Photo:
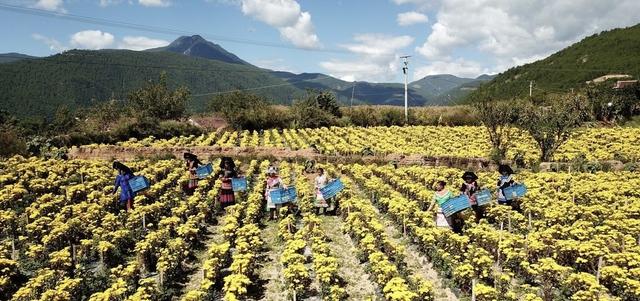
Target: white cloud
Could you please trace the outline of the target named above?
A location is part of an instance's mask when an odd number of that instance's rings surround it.
[[[293,0],[242,0],[240,4],[243,13],[278,29],[282,38],[290,42],[297,47],[304,48],[319,48],[321,45],[312,23],[310,13],[301,11],[299,3]]]
[[[113,35],[109,33],[98,30],[86,30],[75,33],[71,36],[70,43],[73,46],[77,48],[94,50],[107,48],[113,44],[115,39]]]
[[[170,42],[163,40],[158,39],[154,39],[142,36],[125,36],[119,44],[118,47],[120,49],[143,50],[160,47],[167,46]]]
[[[61,43],[55,39],[44,36],[40,34],[34,33],[33,35],[32,33],[32,38],[38,41],[42,42],[48,46],[51,51],[53,51],[58,52],[67,50],[68,48]]]
[[[363,80],[375,82],[390,81],[396,78],[401,69],[399,57],[400,55],[399,51],[407,47],[413,43],[414,39],[409,36],[397,36],[397,37],[380,34],[363,34],[354,36],[354,43],[341,46],[357,56],[355,60],[336,60],[322,61],[319,65],[325,69],[332,75],[348,81],[359,80]]]
[[[68,44],[64,44],[53,38],[47,37],[36,33],[32,34],[32,38],[47,45],[51,51],[59,52],[67,50],[71,48],[76,48],[94,50],[102,49],[110,47],[115,43],[116,39],[112,34],[98,30],[86,30],[75,33],[71,36]],[[143,50],[165,46],[169,44],[170,42],[163,40],[150,38],[142,36],[124,36],[117,46],[118,49]]]
[[[409,12],[407,12],[398,14],[397,17],[397,21],[398,25],[403,26],[408,26],[416,24],[427,23],[428,23],[428,17],[424,14],[413,11]]]
[[[99,3],[99,4],[101,7],[105,7],[113,5],[115,5],[119,4],[125,0],[100,0]]]
[[[65,13],[66,11],[63,7],[63,0],[38,0],[32,7],[36,8],[41,9],[60,12]]]
[[[417,9],[421,11],[425,11],[432,7],[436,6],[438,4],[439,0],[393,0],[397,5],[410,4],[415,5]]]
[[[426,40],[416,51],[430,61],[430,65],[445,70],[458,70],[463,73],[469,73],[479,66],[470,66],[468,60],[462,62],[458,59],[466,57],[460,53],[473,53],[475,61],[483,61],[483,67],[478,70],[502,68],[500,71],[513,66],[542,58],[572,44],[587,36],[600,31],[617,27],[626,27],[640,22],[640,15],[631,13],[640,11],[640,0],[620,0],[615,2],[586,0],[564,1],[537,0],[523,1],[487,0],[468,1],[463,0],[438,0],[436,19]],[[427,1],[413,0],[393,0],[398,4],[414,4],[419,8],[425,6]]]
[[[428,75],[451,74],[460,77],[470,77],[474,78],[481,74],[494,73],[485,68],[478,62],[470,61],[460,58],[453,60],[448,60],[436,61],[427,65],[416,67],[414,73],[414,79],[420,79]]]
[[[144,6],[153,7],[167,7],[171,5],[171,1],[167,0],[139,0],[139,4]]]

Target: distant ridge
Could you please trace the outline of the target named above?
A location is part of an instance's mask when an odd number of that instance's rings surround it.
[[[250,65],[250,64],[231,53],[227,51],[219,45],[206,40],[197,34],[192,36],[182,36],[177,39],[168,46],[147,50],[150,51],[165,51],[179,53],[188,56],[204,58],[214,60],[235,64]]]

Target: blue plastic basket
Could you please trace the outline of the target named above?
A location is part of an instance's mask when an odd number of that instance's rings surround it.
[[[142,176],[136,176],[130,179],[129,179],[128,183],[133,192],[135,193],[148,189],[150,186],[150,182],[146,177]]]
[[[465,194],[452,198],[444,202],[441,206],[443,213],[447,218],[454,214],[458,212],[471,207],[470,200]]]
[[[281,188],[270,192],[271,201],[275,204],[282,204],[290,202],[294,202],[297,198],[297,191],[295,187],[291,186],[292,187],[285,188]]]
[[[492,200],[492,196],[491,192],[487,189],[483,189],[475,193],[476,201],[478,206],[483,206],[489,204]]]
[[[213,172],[213,168],[211,163],[208,164],[200,166],[196,169],[196,175],[199,179],[203,179],[207,177]]]
[[[344,189],[344,186],[340,179],[335,179],[327,184],[326,186],[320,189],[320,191],[322,195],[325,200],[331,198],[335,196],[341,191]]]
[[[513,185],[503,189],[503,193],[505,197],[506,200],[512,200],[515,198],[519,198],[524,196],[527,192],[527,188],[525,185],[521,184],[517,184]]]
[[[231,180],[232,184],[232,188],[234,192],[246,191],[247,189],[247,181],[245,177],[241,177],[237,178],[232,178]]]

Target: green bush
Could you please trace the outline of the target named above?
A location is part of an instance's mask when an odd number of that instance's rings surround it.
[[[0,128],[0,157],[10,157],[14,155],[23,155],[27,153],[27,146],[25,141],[19,136],[17,131],[13,128]]]
[[[158,132],[153,135],[156,137],[169,138],[177,136],[202,135],[203,131],[200,128],[195,126],[188,123],[176,121],[168,120],[170,121],[160,121],[158,128]]]
[[[148,118],[135,119],[134,117],[129,119],[122,119],[115,128],[111,131],[111,135],[116,139],[120,141],[128,140],[130,138],[135,138],[139,139],[150,136],[154,134],[159,132],[159,123],[157,120]]]

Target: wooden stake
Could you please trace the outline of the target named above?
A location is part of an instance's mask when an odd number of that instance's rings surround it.
[[[528,230],[531,231],[532,229],[532,215],[530,210],[528,213]]]
[[[504,227],[504,223],[502,220],[500,224],[499,240],[497,248],[497,264],[499,267],[500,263],[500,245],[502,238],[502,232]]]
[[[12,238],[11,245],[12,249],[11,258],[12,260],[16,260],[16,249],[15,242],[15,238],[16,237]]]
[[[406,236],[407,232],[406,223],[406,217],[403,217],[403,236],[407,237]]]
[[[509,212],[508,217],[508,232],[511,233],[512,231],[511,221],[511,217],[510,216],[511,212]]]
[[[600,284],[600,277],[601,269],[603,262],[602,256],[600,256],[598,260],[597,273],[596,272],[597,283]]]
[[[297,301],[297,296],[295,288],[293,291],[293,301]]]
[[[472,290],[471,301],[476,301],[475,287],[476,285],[477,280],[475,279],[476,278],[472,279]]]
[[[143,214],[142,219],[142,225],[144,230],[146,230],[146,214]]]

